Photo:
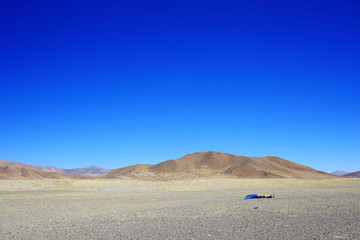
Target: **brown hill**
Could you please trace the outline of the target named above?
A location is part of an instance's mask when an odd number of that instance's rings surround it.
[[[45,167],[32,165],[19,162],[15,161],[10,161],[2,159],[0,159],[0,166],[7,166],[22,167],[34,169],[39,170],[46,172],[49,172],[61,174],[65,174],[65,171],[62,169],[54,167],[49,167],[51,166]]]
[[[45,172],[49,172],[61,174],[81,175],[86,176],[99,176],[104,175],[114,170],[115,169],[106,169],[95,166],[81,168],[71,169],[64,169],[48,166],[46,167],[27,164],[15,161],[10,161],[2,159],[0,159],[0,166],[10,166],[23,167],[30,168],[43,171]]]
[[[55,173],[53,172],[47,172],[30,168],[13,166],[0,166],[0,179],[51,179],[72,178],[80,178],[82,177],[72,175]]]
[[[218,152],[199,152],[187,155],[175,160],[170,160],[154,165],[148,165],[140,164],[118,169],[104,176],[107,178],[130,178],[148,180],[176,180],[198,178],[221,177],[250,178],[287,178],[310,179],[318,179],[337,178],[334,175],[323,172],[280,158],[271,156],[267,157],[248,157]]]
[[[341,176],[343,177],[356,178],[360,178],[360,171],[355,172],[349,173],[348,174]]]

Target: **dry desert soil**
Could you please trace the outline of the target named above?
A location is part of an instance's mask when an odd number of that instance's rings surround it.
[[[168,239],[360,239],[360,179],[304,180],[283,179],[273,180],[216,179],[172,182],[153,182],[110,180],[61,180],[0,180],[0,239]],[[263,199],[243,200],[244,196],[251,193],[276,194],[274,199]]]

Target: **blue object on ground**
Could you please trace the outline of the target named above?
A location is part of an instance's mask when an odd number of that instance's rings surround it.
[[[247,195],[244,199],[258,198],[258,194],[249,194],[251,195]]]

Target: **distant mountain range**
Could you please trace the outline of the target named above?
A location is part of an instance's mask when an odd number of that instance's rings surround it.
[[[34,169],[39,170],[46,172],[56,173],[61,174],[65,174],[65,173],[62,169],[54,167],[45,167],[32,165],[19,162],[15,161],[10,161],[2,159],[0,159],[0,166],[6,166],[21,167]]]
[[[81,175],[88,176],[99,176],[104,175],[116,169],[106,169],[96,166],[92,166],[90,167],[79,168],[73,169],[61,169],[65,172],[69,174]]]
[[[338,170],[331,173],[332,174],[339,176],[343,176],[351,172],[340,170]]]
[[[248,157],[218,152],[201,152],[185,155],[184,157],[174,160],[169,160],[155,165],[139,164],[117,169],[102,177],[107,178],[117,178],[149,180],[178,180],[199,178],[220,177],[247,178],[286,178],[309,179],[318,179],[337,178],[337,176],[323,172],[274,156],[264,157]]]
[[[95,166],[72,169],[64,169],[53,167],[45,167],[26,164],[19,162],[0,159],[0,179],[18,179],[67,178],[88,178],[97,177],[111,179],[111,178],[149,180],[181,180],[203,178],[215,178],[220,177],[258,179],[281,178],[310,179],[322,179],[337,178],[338,176],[349,177],[360,177],[360,172],[348,173],[344,171],[337,171],[332,174],[327,173],[274,156],[262,157],[249,157],[219,152],[209,151],[211,152],[198,152],[186,155],[178,159],[165,161],[155,165],[145,164],[139,164],[117,169],[106,169]]]
[[[351,177],[360,178],[360,171],[356,171],[358,172],[354,172],[343,175],[343,177]]]
[[[78,178],[84,178],[83,176],[77,175],[73,175],[65,174],[54,172],[48,172],[31,168],[25,167],[12,166],[8,166],[0,165],[0,179],[56,179],[73,178],[71,179]]]
[[[46,173],[53,173],[51,176],[57,178],[55,174],[59,175],[59,178],[64,177],[72,177],[71,175],[93,176],[100,176],[108,173],[114,170],[115,169],[106,169],[95,166],[81,168],[71,169],[64,169],[53,167],[49,167],[37,166],[23,163],[15,161],[10,161],[2,159],[0,159],[0,167],[5,166],[17,167],[33,169],[42,171]],[[19,169],[15,170],[17,168],[8,168],[8,171],[12,170],[10,175],[15,172],[20,170]],[[34,171],[26,170],[27,171],[23,170],[20,171],[27,172],[26,171],[30,174]],[[49,174],[41,174],[45,176],[50,176]],[[4,175],[4,173],[5,169],[3,168],[2,170]]]

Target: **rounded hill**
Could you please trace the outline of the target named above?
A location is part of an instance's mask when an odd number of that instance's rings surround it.
[[[319,171],[306,166],[295,163],[275,156],[259,157],[249,157],[219,152],[211,151],[209,152],[198,152],[186,155],[178,159],[165,161],[155,165],[146,165],[142,164],[134,165],[123,168],[117,169],[104,176],[106,178],[124,178],[148,180],[176,180],[200,178],[219,177],[248,178],[286,178],[309,179],[318,179],[337,178],[334,175]]]

